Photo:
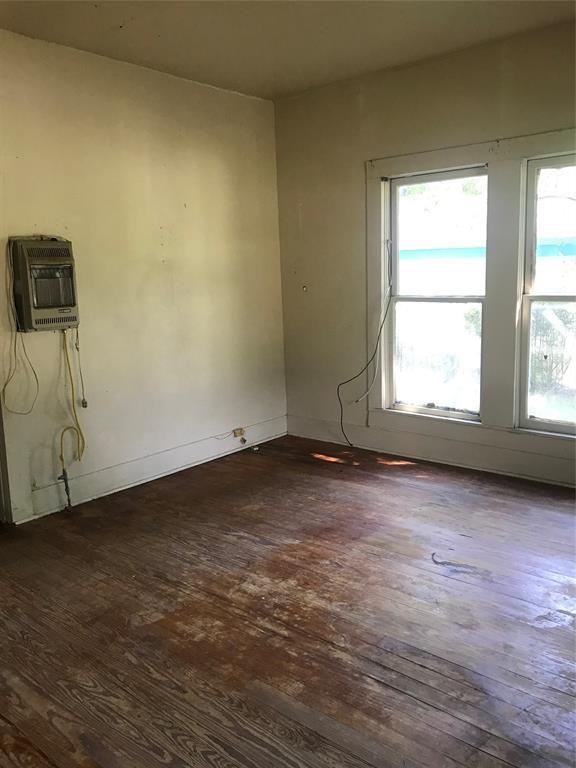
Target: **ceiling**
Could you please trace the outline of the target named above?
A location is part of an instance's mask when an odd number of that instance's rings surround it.
[[[0,2],[0,27],[24,34],[228,89],[267,98],[276,98],[383,68],[395,66],[569,19],[574,19],[574,3],[549,0],[437,0],[337,1],[254,1],[154,2],[127,2],[123,0],[82,2],[34,1]]]

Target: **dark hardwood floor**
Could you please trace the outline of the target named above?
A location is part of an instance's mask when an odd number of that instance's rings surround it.
[[[394,458],[295,438],[283,439],[101,499],[0,535],[0,767],[55,768],[452,768],[540,768],[572,765],[575,721],[574,617],[576,608],[573,495],[569,490]]]

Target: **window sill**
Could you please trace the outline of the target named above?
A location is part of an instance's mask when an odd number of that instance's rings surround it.
[[[408,417],[411,419],[422,419],[428,421],[445,424],[454,424],[479,427],[483,426],[480,417],[476,417],[465,418],[460,412],[453,415],[446,414],[446,415],[408,410],[408,409],[389,407],[391,408],[369,408],[369,414],[389,414],[395,417],[397,416],[401,418]]]
[[[553,438],[558,438],[570,441],[576,441],[576,432],[572,433],[551,431],[544,429],[533,429],[526,427],[517,427],[511,430],[511,431],[522,434],[547,436]]]
[[[465,424],[477,424],[481,423],[480,415],[456,410],[452,411],[434,408],[418,407],[413,407],[400,404],[395,404],[394,406],[382,409],[387,412],[417,416],[421,416],[451,422],[457,422]]]
[[[385,430],[390,433],[409,434],[422,437],[456,441],[464,443],[475,443],[496,448],[504,448],[573,459],[573,451],[576,440],[576,436],[572,434],[552,432],[518,427],[507,427],[484,424],[478,421],[405,411],[389,408],[370,408],[368,414],[369,427]]]

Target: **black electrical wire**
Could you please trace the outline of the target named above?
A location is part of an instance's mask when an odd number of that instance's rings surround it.
[[[382,319],[379,327],[376,341],[373,353],[363,368],[356,374],[348,379],[341,382],[337,385],[336,391],[339,404],[340,414],[340,428],[343,436],[350,447],[354,447],[347,434],[344,427],[344,407],[341,395],[341,388],[355,380],[365,373],[375,358],[378,352],[381,340],[383,330],[391,303],[392,293],[391,262],[389,244],[389,240],[386,244],[388,252],[388,285],[387,298]]]
[[[377,354],[380,344],[383,329],[387,318],[388,312],[391,302],[391,295],[389,293],[384,313],[378,332],[376,344],[372,355],[364,367],[354,376],[344,381],[340,382],[337,386],[337,394],[340,410],[340,429],[347,443],[350,447],[354,447],[353,444],[348,437],[344,427],[344,409],[340,391],[343,386],[345,386],[358,378],[367,370]]]

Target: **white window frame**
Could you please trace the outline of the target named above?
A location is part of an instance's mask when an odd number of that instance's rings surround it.
[[[395,312],[397,304],[418,302],[435,303],[479,303],[482,308],[482,319],[484,315],[484,302],[485,294],[477,295],[403,295],[398,293],[399,270],[398,203],[398,188],[404,185],[412,179],[414,184],[476,176],[487,176],[487,166],[483,165],[419,174],[410,174],[382,181],[382,184],[389,187],[385,195],[390,197],[390,207],[389,233],[384,232],[385,239],[390,240],[391,247],[386,249],[385,260],[390,259],[391,290],[390,305],[384,371],[384,402],[386,408],[409,413],[427,414],[452,419],[470,421],[480,421],[480,413],[422,406],[396,402],[394,375],[395,325]]]
[[[540,169],[560,167],[576,163],[576,153],[560,153],[552,156],[527,160],[525,253],[524,274],[524,289],[521,301],[521,362],[519,388],[520,394],[519,426],[526,429],[567,434],[576,434],[576,424],[569,422],[546,420],[529,416],[528,412],[530,325],[531,307],[534,302],[542,301],[563,303],[576,301],[576,294],[557,294],[549,295],[532,293],[536,266],[536,235],[537,180]]]
[[[493,444],[500,444],[499,431],[543,433],[530,421],[529,429],[521,420],[522,322],[526,221],[526,190],[528,161],[574,152],[576,147],[576,130],[567,129],[528,136],[372,160],[366,164],[367,199],[367,336],[369,349],[375,349],[386,296],[391,222],[390,201],[390,180],[401,177],[488,167],[488,211],[486,277],[486,293],[483,297],[480,420],[475,421],[456,413],[408,411],[390,407],[390,357],[393,338],[389,311],[379,350],[379,361],[383,375],[377,377],[368,397],[368,425],[400,432],[458,439],[471,441],[494,440]],[[556,438],[574,440],[573,435],[561,431]]]

